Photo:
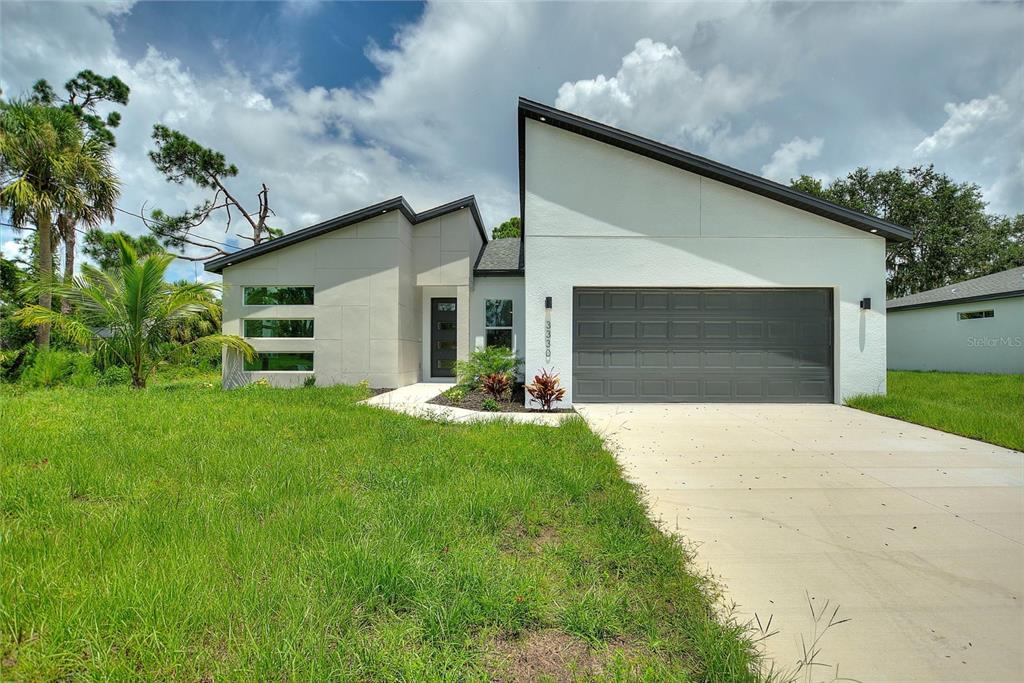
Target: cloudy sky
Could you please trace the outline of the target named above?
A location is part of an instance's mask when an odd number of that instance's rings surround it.
[[[804,172],[829,180],[863,164],[873,168],[932,163],[955,178],[980,184],[993,212],[1024,212],[1024,5],[1017,3],[655,3],[446,3],[210,2],[0,3],[0,84],[6,97],[22,96],[38,77],[59,85],[82,68],[120,76],[132,89],[130,105],[124,109],[115,161],[124,185],[120,207],[182,211],[205,196],[192,188],[167,184],[146,159],[153,123],[163,122],[226,154],[242,170],[230,188],[253,203],[260,181],[268,184],[279,227],[291,230],[401,193],[419,210],[475,193],[490,226],[517,212],[516,97],[525,96],[627,129],[783,182]],[[121,215],[114,226],[135,234],[145,230],[136,220]],[[210,237],[237,243],[221,226],[210,226]],[[0,245],[10,249],[11,229],[3,228]],[[192,277],[194,266],[181,263],[176,274]]]

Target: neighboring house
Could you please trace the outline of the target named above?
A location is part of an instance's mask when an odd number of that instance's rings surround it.
[[[887,303],[888,327],[888,368],[904,370],[933,370],[990,373],[1024,373],[1024,266],[998,273],[891,300]]]
[[[226,356],[225,384],[232,385],[264,376],[279,385],[297,385],[313,372],[319,384],[368,380],[373,387],[451,379],[453,361],[484,345],[508,345],[525,360],[526,375],[553,367],[568,390],[566,401],[676,402],[686,401],[838,402],[853,394],[885,392],[885,244],[910,237],[906,229],[709,160],[535,102],[519,100],[520,238],[488,241],[472,196],[418,215],[399,197],[206,263],[224,278],[224,332],[245,335],[261,355],[254,363]]]

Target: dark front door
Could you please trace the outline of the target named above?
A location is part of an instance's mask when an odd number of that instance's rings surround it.
[[[455,298],[432,298],[431,302],[430,377],[455,377],[454,366],[457,350],[457,303]]]
[[[829,402],[833,400],[832,295],[829,289],[580,289],[574,289],[573,376],[573,400],[579,402]]]

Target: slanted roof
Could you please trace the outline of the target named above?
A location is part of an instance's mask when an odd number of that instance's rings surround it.
[[[889,312],[959,303],[967,303],[977,301],[1024,296],[1024,267],[1019,267],[997,273],[894,299],[887,302],[887,308]]]
[[[275,239],[205,262],[205,270],[220,274],[224,268],[277,250],[329,232],[354,225],[377,215],[398,209],[413,225],[447,214],[467,208],[471,211],[476,226],[482,240],[486,244],[488,240],[474,196],[471,195],[420,213],[415,213],[404,198],[400,196],[372,205],[284,235]]]
[[[525,212],[525,119],[531,119],[611,145],[757,194],[867,232],[880,235],[891,241],[900,242],[910,239],[912,232],[906,228],[824,200],[786,186],[685,151],[591,120],[520,97],[519,102],[519,161],[521,214]],[[522,222],[523,233],[529,228]]]
[[[474,275],[480,276],[497,275],[523,275],[523,266],[521,258],[521,242],[519,237],[494,239],[483,245],[477,259],[474,269]]]

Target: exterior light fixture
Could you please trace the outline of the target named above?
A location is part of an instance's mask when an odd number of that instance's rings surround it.
[[[871,310],[871,297],[864,297],[860,302],[860,308],[863,310]]]
[[[542,116],[538,119],[542,122],[546,122],[546,118]]]
[[[876,229],[871,229],[870,232],[872,233],[876,233],[879,231]]]
[[[552,309],[552,298],[551,296],[547,296],[546,298],[545,296],[545,309]]]

